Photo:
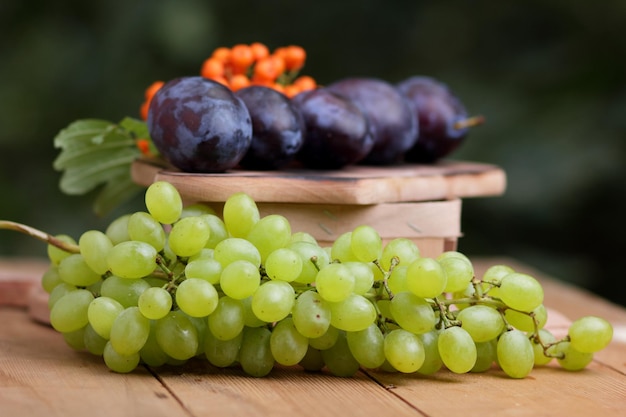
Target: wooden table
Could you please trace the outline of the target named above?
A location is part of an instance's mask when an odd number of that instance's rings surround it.
[[[26,308],[20,305],[20,295],[26,287],[11,296],[13,306],[0,306],[0,416],[78,416],[82,417],[159,416],[316,416],[482,416],[626,416],[626,309],[553,279],[509,259],[475,259],[478,272],[495,263],[505,262],[518,270],[534,274],[543,283],[546,294],[545,304],[551,311],[549,327],[556,332],[566,331],[567,321],[591,314],[606,318],[614,325],[615,335],[613,342],[595,358],[585,371],[567,372],[554,365],[536,369],[524,380],[511,379],[495,368],[487,373],[456,375],[443,370],[430,377],[367,371],[350,378],[337,378],[324,373],[309,373],[293,368],[275,369],[269,376],[259,379],[246,376],[238,369],[222,370],[212,367],[205,361],[192,361],[183,367],[141,368],[126,376],[108,371],[100,358],[71,350],[54,330],[31,319]],[[0,262],[0,278],[14,271],[23,279],[31,276],[36,283],[43,264],[36,262],[19,268],[10,261]]]

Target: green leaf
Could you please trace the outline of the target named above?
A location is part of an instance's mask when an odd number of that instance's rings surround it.
[[[59,186],[62,192],[73,195],[84,194],[99,186],[103,186],[94,202],[94,211],[98,214],[105,214],[143,188],[133,183],[131,176],[131,165],[141,154],[135,142],[140,138],[150,139],[146,122],[128,117],[118,123],[97,119],[85,119],[75,121],[59,132],[54,139],[54,146],[61,149],[58,156],[53,162],[53,168],[62,172]]]
[[[99,135],[103,133],[114,124],[106,120],[94,119],[84,119],[73,122],[57,134],[54,139],[54,147],[59,148],[63,148],[81,141],[92,141],[97,144]]]
[[[61,190],[68,194],[83,194],[123,173],[130,177],[130,169],[132,162],[136,159],[137,153],[130,149],[124,149],[105,159],[94,160],[92,164],[86,164],[66,169],[61,177],[60,186]]]
[[[94,202],[93,207],[94,212],[99,216],[103,216],[109,213],[114,209],[126,201],[129,200],[145,188],[135,184],[128,175],[124,174],[117,177],[111,178],[99,192]]]
[[[144,121],[128,117],[125,117],[119,124],[120,127],[127,131],[131,133],[134,138],[149,138],[149,131],[147,126]]]
[[[115,129],[98,136],[102,139],[98,144],[89,143],[83,140],[74,142],[69,146],[64,149],[53,163],[53,167],[57,170],[61,170],[86,164],[92,164],[94,156],[99,155],[98,157],[104,159],[113,151],[120,149],[133,149],[135,142],[127,136],[127,134],[119,129]],[[137,149],[135,154],[140,155]]]

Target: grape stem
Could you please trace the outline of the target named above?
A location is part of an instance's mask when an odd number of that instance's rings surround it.
[[[68,242],[66,242],[56,237],[35,228],[19,223],[6,220],[0,220],[0,229],[13,230],[27,235],[58,248],[66,252],[75,254],[80,253],[80,249],[78,245]]]

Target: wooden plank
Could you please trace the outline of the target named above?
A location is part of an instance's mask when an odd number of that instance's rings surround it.
[[[66,345],[61,335],[49,327],[33,323],[21,309],[0,307],[0,412],[1,416],[37,417],[41,416],[76,417],[112,417],[127,416],[174,417],[191,415],[163,385],[143,367],[128,375],[115,374],[107,370],[101,358],[85,353],[75,352]]]
[[[24,310],[0,306],[0,409],[2,415],[31,416],[119,416],[193,416],[234,414],[267,416],[360,415],[367,417],[385,415],[448,416],[452,413],[470,416],[587,416],[597,414],[605,416],[622,416],[626,400],[626,373],[618,367],[626,356],[626,342],[618,336],[585,371],[567,372],[554,365],[535,369],[525,380],[512,380],[496,369],[483,374],[456,375],[444,370],[432,377],[368,371],[351,378],[336,378],[323,373],[310,374],[294,368],[277,368],[267,377],[260,379],[248,377],[236,369],[218,370],[201,360],[192,360],[186,366],[158,368],[155,377],[143,368],[129,375],[114,374],[106,369],[101,358],[72,351],[54,330],[29,320]],[[564,328],[570,320],[588,314],[599,315],[620,326],[626,322],[626,310],[587,293],[553,279],[511,259],[475,259],[477,274],[496,263],[505,263],[520,271],[534,274],[544,285],[551,326]]]
[[[317,239],[323,241],[334,241],[342,234],[364,224],[374,227],[383,239],[404,238],[451,237],[459,237],[461,233],[461,199],[439,201],[431,201],[415,203],[385,203],[370,205],[297,204],[289,203],[257,203],[261,216],[272,214],[282,215],[289,219],[293,231],[304,231],[309,233]],[[223,210],[223,203],[214,203],[209,205],[220,215]]]
[[[163,370],[157,370],[160,379],[181,401],[194,415],[233,415],[242,416],[303,417],[335,416],[342,417],[349,415],[374,416],[422,416],[423,414],[361,373],[349,378],[334,377],[326,373],[307,373],[298,368],[276,368],[267,376],[260,379],[247,376],[238,369],[215,369],[205,362],[198,361],[185,366],[178,372]]]
[[[33,287],[40,285],[42,275],[46,271],[49,266],[48,260],[37,258],[23,258],[18,261],[14,259],[4,259],[0,258],[0,305],[22,307],[28,305]]]
[[[506,187],[506,177],[503,170],[493,165],[467,162],[445,161],[430,165],[406,164],[388,167],[353,166],[334,171],[318,171],[297,169],[278,171],[233,171],[216,174],[191,174],[165,170],[144,161],[136,161],[131,169],[134,182],[146,186],[157,180],[163,180],[172,183],[186,199],[194,201],[224,202],[232,193],[242,191],[247,193],[258,202],[333,204],[370,204],[417,201],[501,195]]]

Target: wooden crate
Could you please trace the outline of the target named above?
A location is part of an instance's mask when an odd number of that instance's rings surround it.
[[[492,165],[467,162],[446,161],[431,165],[406,164],[389,167],[354,166],[334,171],[295,170],[275,171],[234,171],[216,174],[191,174],[168,170],[141,159],[133,164],[132,174],[135,182],[143,186],[162,180],[172,183],[180,192],[186,203],[202,202],[209,203],[220,213],[224,201],[235,192],[245,191],[257,202],[261,215],[280,214],[289,219],[294,231],[304,231],[311,234],[323,245],[331,244],[337,237],[359,225],[367,224],[377,229],[385,242],[398,237],[409,238],[417,243],[423,256],[436,256],[444,251],[457,249],[458,238],[462,236],[461,223],[461,198],[494,196],[502,194],[506,186],[506,177],[502,169]]]

